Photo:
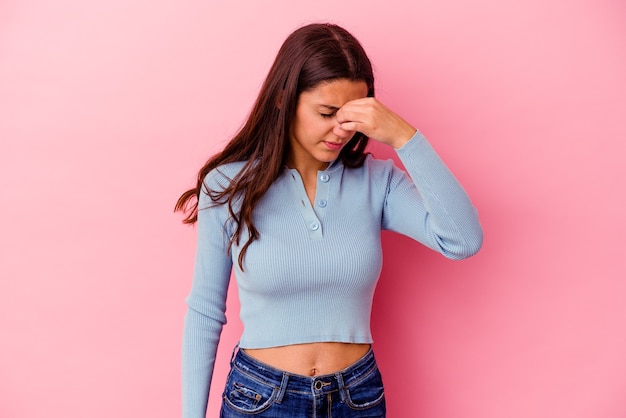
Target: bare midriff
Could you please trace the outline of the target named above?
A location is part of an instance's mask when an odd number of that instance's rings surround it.
[[[298,344],[292,345],[259,349],[243,349],[247,354],[260,361],[273,367],[290,373],[307,376],[315,376],[335,373],[348,367],[363,357],[369,350],[370,344],[341,343],[333,342],[316,343]]]

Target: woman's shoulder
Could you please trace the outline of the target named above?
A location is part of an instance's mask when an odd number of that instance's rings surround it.
[[[222,164],[210,171],[204,178],[204,183],[208,188],[214,189],[217,187],[227,187],[230,182],[240,173],[246,164],[246,161],[236,161],[238,162],[233,162]]]
[[[369,176],[374,176],[378,177],[380,176],[385,177],[391,174],[393,171],[398,169],[395,164],[393,160],[389,159],[380,159],[376,157],[371,154],[368,154],[365,160],[363,165],[363,169],[367,172]]]
[[[404,175],[404,171],[397,167],[392,159],[381,159],[369,154],[364,161],[362,167],[348,169],[349,176],[355,181],[362,184],[368,184],[379,189],[385,189],[396,179],[402,178]]]

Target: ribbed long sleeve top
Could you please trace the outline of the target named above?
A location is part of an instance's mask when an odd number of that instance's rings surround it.
[[[466,193],[419,130],[397,153],[409,175],[390,162],[368,157],[360,168],[346,168],[339,159],[318,173],[315,199],[313,203],[308,198],[301,178],[297,170],[285,168],[253,210],[253,221],[260,235],[247,249],[242,270],[237,261],[245,240],[227,250],[233,227],[226,204],[216,205],[203,190],[199,198],[197,251],[191,292],[188,297],[183,340],[183,418],[204,418],[219,338],[225,322],[226,296],[231,273],[234,267],[240,301],[240,317],[244,327],[240,342],[241,348],[261,348],[315,342],[371,343],[370,318],[374,290],[382,267],[381,230],[391,230],[408,236],[452,259],[463,259],[476,253],[482,245],[482,231],[476,211]],[[244,162],[227,164],[212,171],[204,180],[210,190],[219,190],[242,169]]]

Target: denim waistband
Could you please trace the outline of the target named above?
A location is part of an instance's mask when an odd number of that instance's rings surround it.
[[[246,353],[241,349],[237,349],[231,362],[231,366],[239,371],[278,389],[280,399],[286,391],[317,395],[322,395],[332,392],[339,391],[343,401],[345,394],[345,389],[359,382],[377,369],[377,365],[372,348],[361,358],[347,368],[334,373],[316,376],[307,376],[295,374],[277,369],[254,358]]]

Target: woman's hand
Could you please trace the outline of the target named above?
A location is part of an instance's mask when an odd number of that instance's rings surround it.
[[[358,131],[373,139],[396,148],[402,147],[415,133],[416,129],[376,99],[373,96],[346,102],[336,113],[336,117],[339,124],[336,129],[347,131]]]

